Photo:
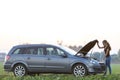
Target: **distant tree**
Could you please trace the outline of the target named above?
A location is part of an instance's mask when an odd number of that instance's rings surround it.
[[[82,46],[78,46],[74,45],[75,46],[69,45],[68,47],[73,50],[77,52],[81,49]]]
[[[94,52],[91,56],[96,59],[100,61],[104,61],[105,57],[105,56],[104,52]]]
[[[63,45],[63,41],[62,40],[58,40],[57,43],[59,45]]]
[[[101,52],[100,55],[100,61],[104,61],[105,57],[105,53],[103,52]]]
[[[100,53],[98,52],[94,52],[92,56],[94,58],[100,61]]]
[[[120,59],[120,48],[118,51],[118,56]]]
[[[117,54],[113,54],[112,56],[111,54],[112,62],[113,63],[120,63],[120,60]]]

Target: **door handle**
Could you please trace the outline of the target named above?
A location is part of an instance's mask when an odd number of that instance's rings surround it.
[[[29,60],[30,60],[30,57],[26,58]]]
[[[49,57],[48,60],[51,60]]]

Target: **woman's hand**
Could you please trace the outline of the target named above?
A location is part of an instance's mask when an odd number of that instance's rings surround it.
[[[98,43],[98,40],[96,38],[95,42]]]

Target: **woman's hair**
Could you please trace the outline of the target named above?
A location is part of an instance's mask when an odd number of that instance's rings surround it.
[[[111,47],[108,41],[107,40],[103,40],[103,42],[104,44],[105,42],[111,51]]]

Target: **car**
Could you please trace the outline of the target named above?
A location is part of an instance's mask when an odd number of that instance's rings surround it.
[[[98,61],[90,57],[87,57],[86,55],[89,51],[96,43],[95,39],[87,44],[77,52],[73,51],[73,50],[63,46],[50,44],[35,44],[19,45],[13,46],[13,47],[6,56],[5,58],[4,65],[4,70],[9,72],[13,72],[15,76],[24,76],[28,74],[37,73],[64,73],[70,74],[68,73],[75,75],[76,77],[79,76],[85,76],[91,74],[103,73],[105,70],[105,64]]]

